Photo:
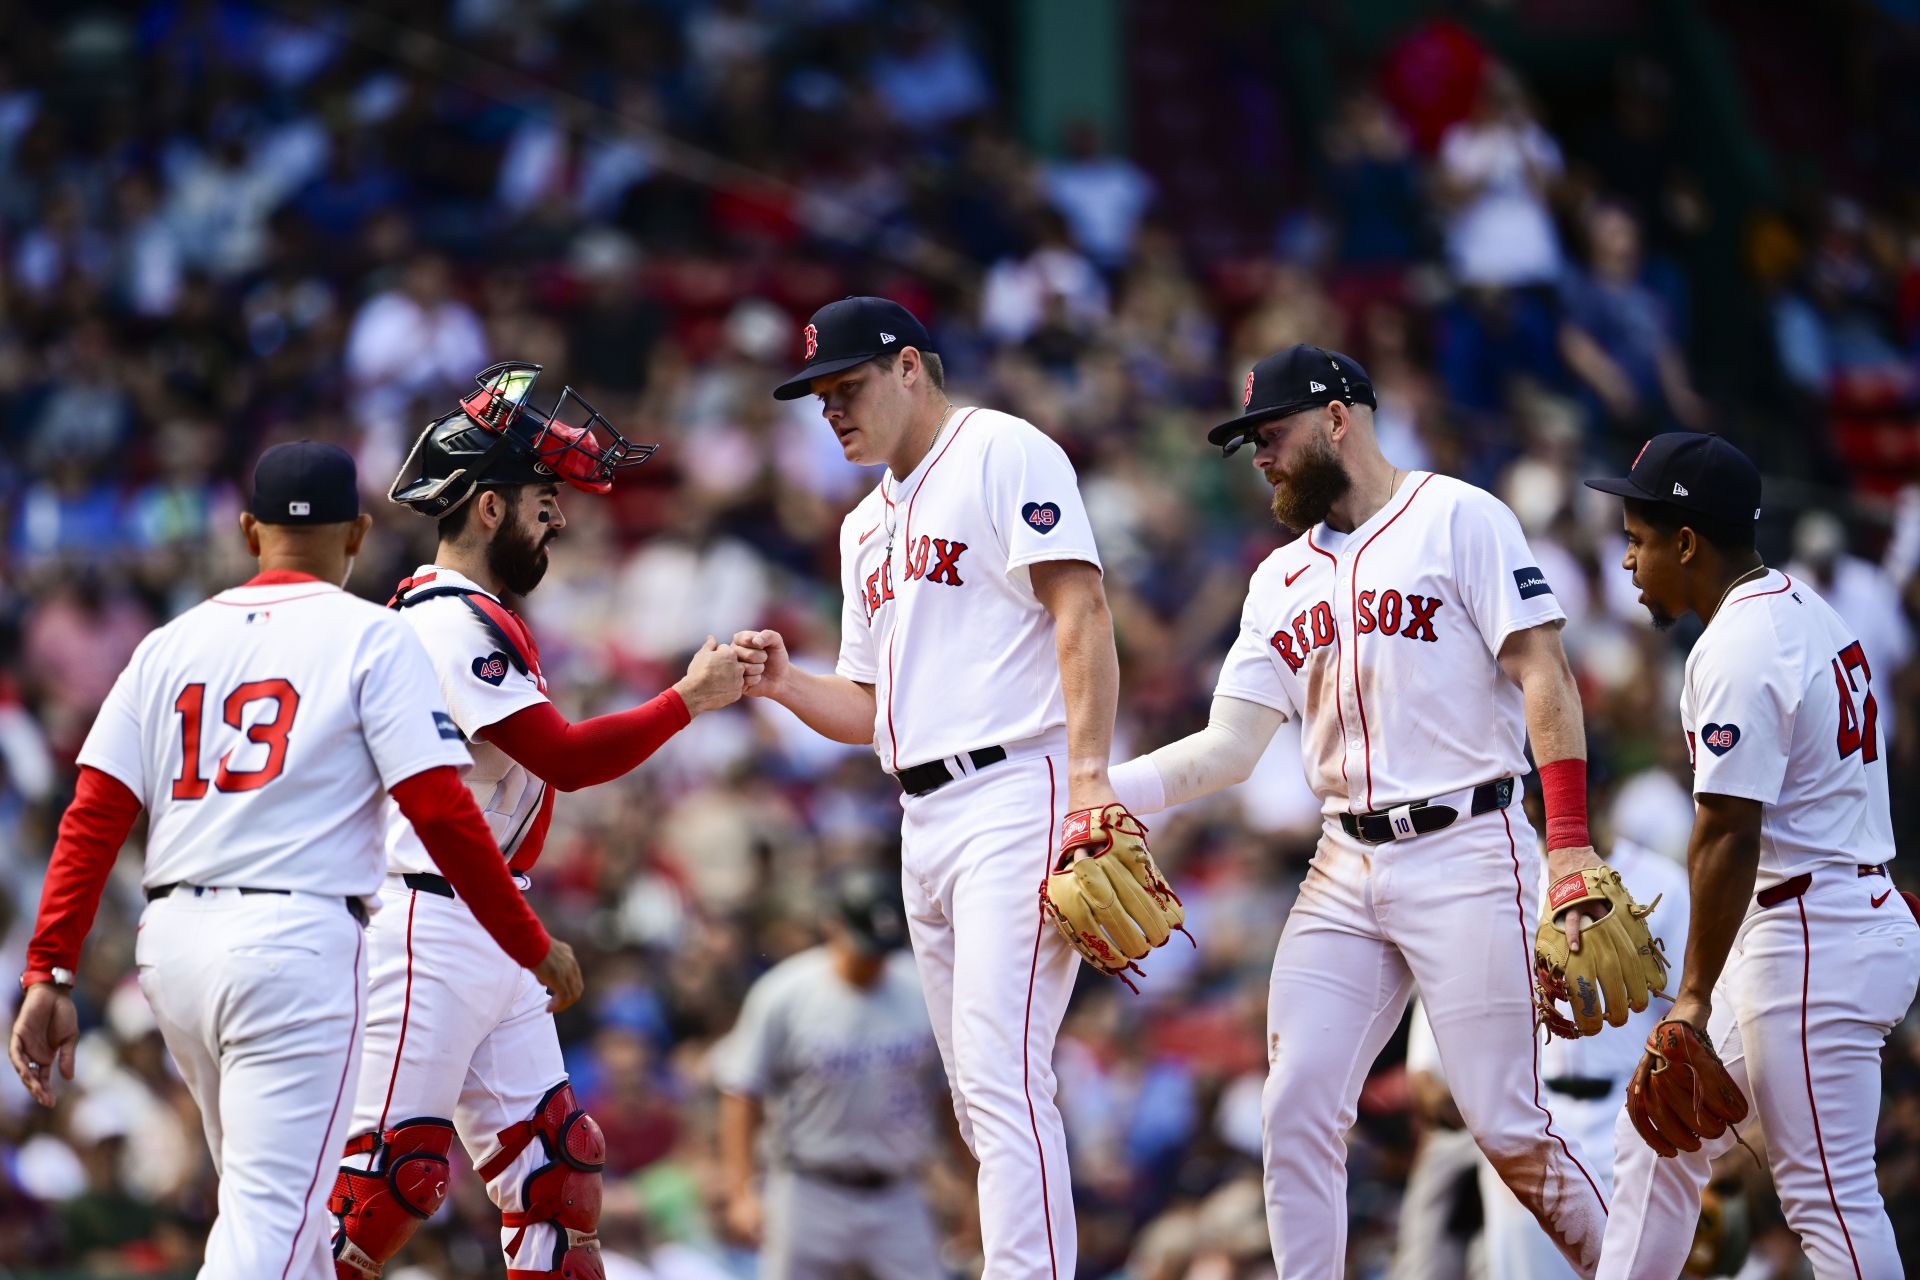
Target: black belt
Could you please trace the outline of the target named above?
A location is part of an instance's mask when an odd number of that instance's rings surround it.
[[[944,759],[936,759],[925,763],[900,770],[895,777],[905,793],[911,796],[919,796],[929,793],[954,780],[954,776],[948,768]],[[1005,760],[1008,752],[1001,746],[992,746],[965,753],[974,770],[978,770]]]
[[[903,1175],[875,1169],[823,1166],[789,1162],[790,1171],[809,1179],[852,1190],[869,1191],[883,1190],[900,1181]]]
[[[451,885],[444,877],[430,873],[405,873],[400,877],[410,889],[422,891],[446,898],[458,900],[458,895]],[[511,872],[516,881],[516,885],[524,890],[527,883],[523,873]]]
[[[206,891],[205,887],[183,882],[174,882],[145,889],[146,899],[151,902],[170,895],[177,890],[192,889],[197,896]],[[368,914],[362,899],[348,895],[343,900],[348,911],[361,926],[368,924]],[[290,895],[292,890],[248,887],[237,887],[237,892],[244,896],[267,894]]]
[[[1614,1089],[1614,1081],[1609,1078],[1574,1076],[1561,1076],[1547,1079],[1543,1082],[1549,1090],[1579,1100],[1598,1100],[1607,1097]]]
[[[1452,806],[1432,804],[1429,800],[1420,800],[1408,806],[1412,831],[1395,833],[1390,811],[1338,815],[1342,828],[1351,837],[1371,845],[1386,843],[1400,836],[1425,834],[1448,827],[1461,816]],[[1506,809],[1512,803],[1515,787],[1513,777],[1508,777],[1476,786],[1473,791],[1470,816]]]

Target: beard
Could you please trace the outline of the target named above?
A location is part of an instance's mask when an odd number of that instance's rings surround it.
[[[1676,625],[1677,621],[1676,616],[1668,613],[1657,606],[1650,604],[1646,605],[1652,625],[1656,631],[1663,632],[1668,631]]]
[[[1296,532],[1303,532],[1326,520],[1333,504],[1346,495],[1351,486],[1350,476],[1328,442],[1318,435],[1309,439],[1292,470],[1269,469],[1265,474],[1274,487],[1271,508],[1277,522]]]
[[[530,593],[541,581],[549,565],[546,544],[556,535],[543,527],[537,532],[529,532],[515,519],[501,526],[487,546],[488,567],[497,580],[512,594],[524,596]]]

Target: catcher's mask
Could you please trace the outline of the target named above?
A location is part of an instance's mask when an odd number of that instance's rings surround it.
[[[461,400],[459,410],[429,424],[417,439],[389,491],[389,499],[428,516],[443,517],[465,503],[482,485],[501,487],[564,481],[576,488],[598,495],[610,492],[615,470],[645,462],[659,446],[630,442],[570,386],[564,387],[551,411],[541,411],[528,402],[543,366],[510,360],[489,367],[476,377],[477,390]],[[578,418],[578,426],[562,421],[563,417]]]

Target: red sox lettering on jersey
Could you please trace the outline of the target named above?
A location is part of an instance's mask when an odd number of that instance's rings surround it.
[[[1513,632],[1564,617],[1511,512],[1487,492],[1448,477],[1413,472],[1383,509],[1349,534],[1318,526],[1271,556],[1253,576],[1237,642],[1225,663],[1216,693],[1265,705],[1301,719],[1307,777],[1328,814],[1381,810],[1525,771],[1523,695],[1497,664],[1500,647]],[[1403,695],[1413,688],[1442,687],[1460,705],[1484,714],[1488,732],[1455,733],[1442,707]],[[1436,663],[1445,675],[1435,687]]]
[[[960,557],[968,548],[968,544],[956,539],[922,536],[905,547],[902,559],[904,581],[909,583],[921,581],[952,587],[965,586],[959,570]],[[882,604],[894,600],[893,561],[888,560],[867,575],[863,586],[867,621],[870,627]]]

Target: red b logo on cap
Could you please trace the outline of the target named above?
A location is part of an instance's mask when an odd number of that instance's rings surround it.
[[[1243,397],[1243,409],[1250,407],[1254,386],[1254,371],[1250,370],[1246,379]]]
[[[816,354],[818,346],[816,327],[810,323],[803,329],[803,337],[805,348],[805,359],[812,360]]]

